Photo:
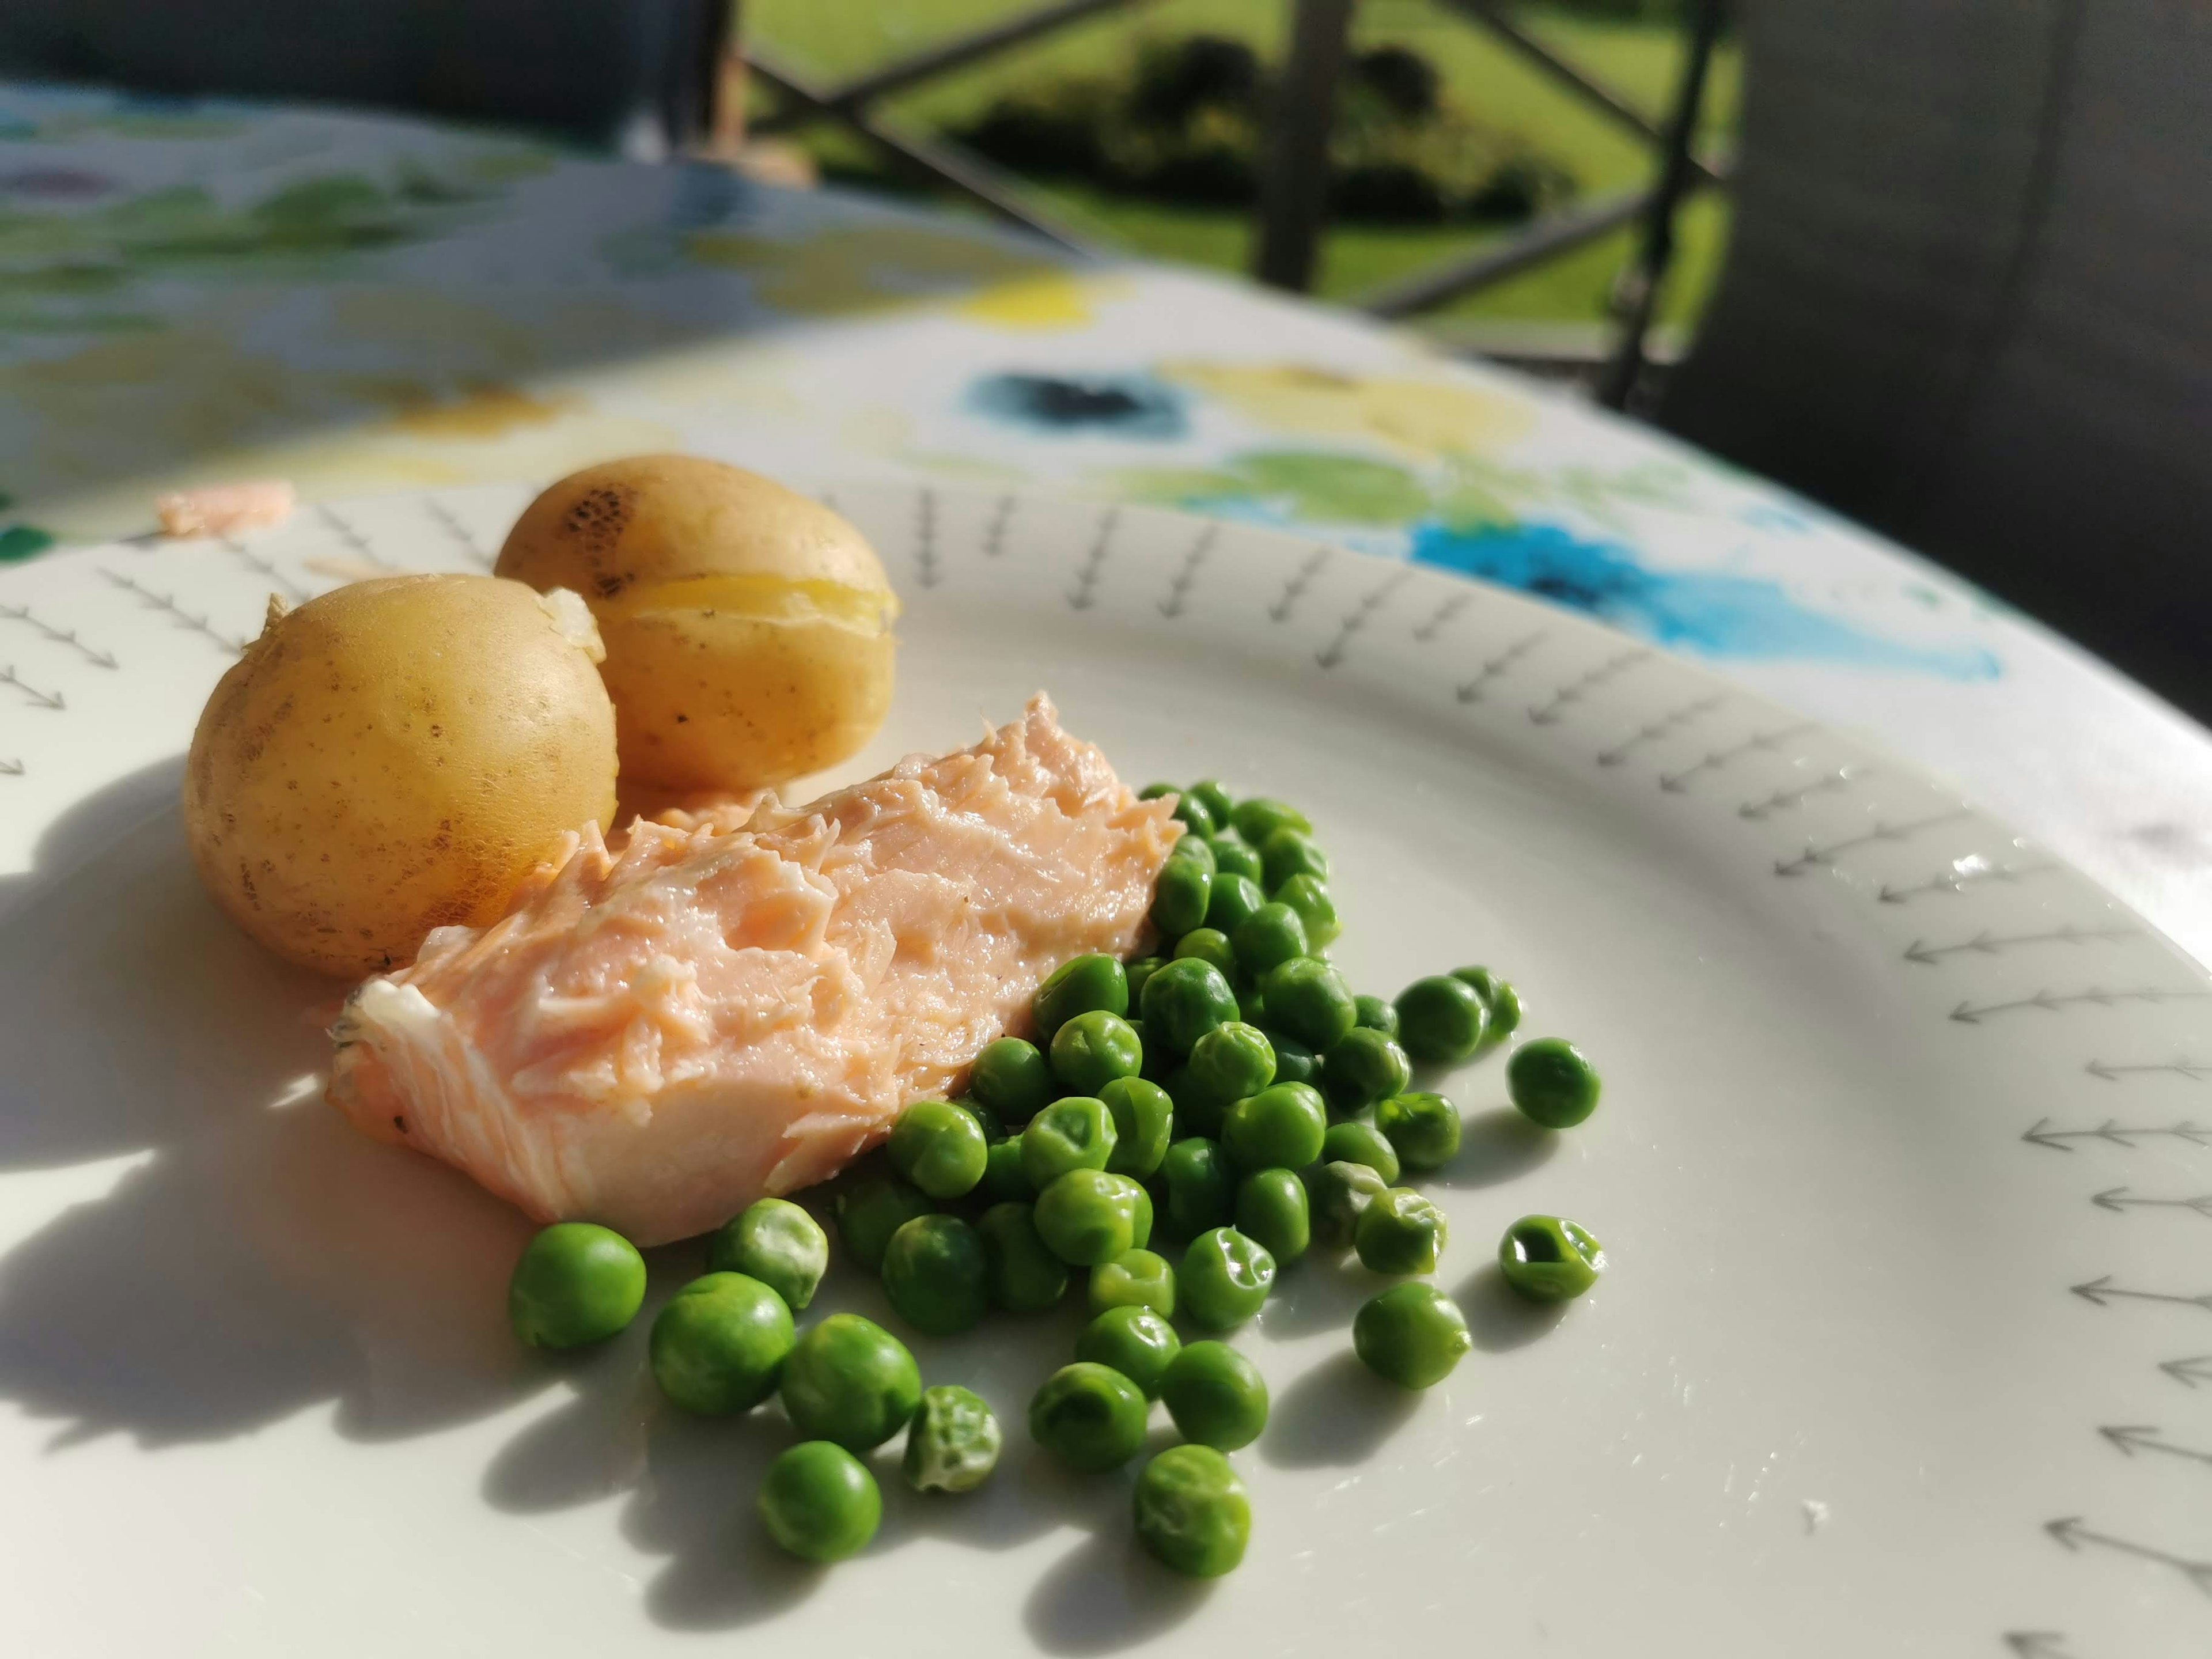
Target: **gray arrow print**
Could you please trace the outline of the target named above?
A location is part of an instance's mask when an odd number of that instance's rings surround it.
[[[118,668],[118,659],[107,651],[96,651],[81,641],[76,630],[57,629],[36,616],[25,605],[0,605],[0,618],[27,627],[48,641],[64,646],[94,665],[109,670]]]
[[[2162,1431],[2158,1427],[2144,1425],[2116,1425],[2100,1427],[2098,1433],[2130,1458],[2139,1451],[2158,1454],[2212,1465],[2212,1451],[2202,1450],[2165,1441],[2159,1437]]]
[[[2212,1065],[2183,1058],[2166,1062],[2114,1065],[2094,1059],[2083,1067],[2087,1073],[2106,1081],[2116,1081],[2127,1075],[2165,1073],[2177,1074],[2193,1081],[2203,1081],[2212,1075]]]
[[[1004,551],[1006,534],[1017,504],[1017,497],[1010,494],[1000,497],[993,518],[987,529],[981,550],[985,557],[998,558]]]
[[[2073,1653],[2063,1645],[2067,1638],[2061,1633],[2044,1631],[2006,1632],[2002,1638],[2017,1659],[2074,1659]]]
[[[224,536],[219,538],[221,544],[240,562],[279,590],[294,604],[303,603],[313,596],[308,590],[286,575],[271,560],[252,550],[233,537]]]
[[[150,588],[122,573],[103,567],[101,574],[114,585],[137,596],[146,607],[168,614],[179,628],[199,634],[234,654],[243,653],[246,641],[224,633],[215,628],[206,616],[184,609],[173,596]]]
[[[1561,712],[1599,686],[1650,659],[1653,653],[1641,648],[1623,652],[1566,684],[1558,688],[1546,703],[1531,706],[1527,712],[1532,723],[1540,726],[1555,725],[1561,717]]]
[[[1958,808],[1901,824],[1878,823],[1868,831],[1822,848],[1808,845],[1804,853],[1794,859],[1777,861],[1773,867],[1777,877],[1796,878],[1812,868],[1832,866],[1837,855],[1871,844],[1903,842],[1925,830],[1968,816],[1965,808]]]
[[[1719,693],[1705,697],[1673,711],[1638,728],[1618,744],[1595,756],[1597,765],[1608,768],[1619,765],[1635,750],[1697,721],[1729,700],[1727,693]]]
[[[1679,773],[1659,775],[1658,786],[1664,793],[1686,793],[1692,781],[1702,775],[1723,769],[1745,755],[1774,750],[1788,741],[1816,729],[1813,722],[1804,722],[1754,735],[1730,747],[1710,752]]]
[[[33,706],[52,711],[62,711],[66,709],[65,700],[60,692],[46,692],[23,680],[13,666],[0,668],[0,684],[5,684],[19,691]]]
[[[2212,1293],[2196,1296],[2160,1292],[2151,1292],[2112,1287],[2111,1275],[2104,1275],[2096,1279],[2069,1287],[2070,1292],[2103,1309],[2112,1299],[2135,1300],[2194,1306],[2212,1313]]]
[[[2069,1517],[2046,1523],[2045,1531],[2071,1552],[2091,1547],[2124,1554],[2172,1568],[2185,1576],[2200,1592],[2212,1596],[2212,1563],[2195,1561],[2172,1553],[2093,1530],[2083,1524],[2081,1517]]]
[[[1441,630],[1461,615],[1474,600],[1474,593],[1471,587],[1465,591],[1449,594],[1425,621],[1413,629],[1412,635],[1416,642],[1425,644],[1433,641]]]
[[[452,511],[434,497],[423,497],[423,504],[427,513],[449,538],[454,542],[474,563],[488,572],[495,568],[495,560],[479,543],[477,538]]]
[[[349,522],[327,504],[318,504],[314,509],[316,515],[346,546],[352,553],[367,563],[384,570],[398,572],[398,568],[380,555],[368,539]]]
[[[1109,508],[1100,516],[1095,539],[1078,574],[1076,585],[1068,596],[1071,607],[1079,611],[1090,610],[1095,602],[1095,593],[1119,520],[1119,508]]]
[[[2170,1126],[2122,1128],[2112,1119],[2094,1128],[2056,1130],[2048,1127],[2051,1121],[2045,1117],[2022,1136],[2023,1141],[2067,1152],[2075,1150],[2069,1141],[2095,1139],[2130,1150],[2139,1139],[2179,1139],[2198,1146],[2212,1146],[2212,1129],[2186,1121]]]
[[[1280,623],[1287,622],[1295,611],[1297,603],[1331,559],[1334,550],[1328,546],[1316,547],[1303,561],[1286,583],[1280,597],[1267,613],[1272,621]]]
[[[1744,803],[1736,809],[1739,817],[1749,822],[1760,822],[1777,812],[1796,807],[1816,795],[1842,792],[1868,774],[1866,768],[1843,766],[1813,783],[1793,789],[1776,792],[1760,800]]]
[[[2121,1187],[2101,1192],[2093,1196],[2091,1201],[2100,1207],[2116,1212],[2124,1212],[2129,1208],[2166,1207],[2186,1209],[2212,1219],[2212,1194],[2186,1198],[2164,1198],[2132,1195],[2128,1188]]]
[[[2201,1382],[2212,1386],[2212,1354],[2160,1363],[2158,1369],[2193,1390]]]
[[[1968,940],[1933,947],[1917,939],[1903,953],[1905,961],[1924,965],[1934,965],[1948,956],[1966,953],[1995,956],[2027,946],[2052,943],[2081,944],[2094,941],[2112,941],[2140,936],[2137,929],[2127,927],[2084,928],[2069,926],[2041,933],[1998,936],[1984,930]]]
[[[1158,606],[1163,617],[1172,620],[1183,614],[1200,568],[1210,556],[1219,534],[1218,526],[1208,526],[1198,537],[1188,550],[1170,584],[1168,597]]]
[[[2032,1009],[2054,1012],[2081,1006],[2108,1007],[2131,1003],[2159,1004],[2212,996],[2212,990],[2198,989],[2173,990],[2157,988],[2142,988],[2116,990],[2094,988],[2081,992],[2062,994],[2039,991],[2029,997],[1978,1006],[1962,1001],[1948,1015],[1953,1021],[1976,1025],[1998,1015]]]
[[[1547,632],[1540,629],[1523,637],[1484,663],[1475,676],[1455,687],[1456,700],[1462,704],[1470,704],[1480,701],[1486,686],[1510,671],[1514,665],[1544,641]]]
[[[1990,866],[1962,872],[1952,871],[1919,884],[1900,887],[1884,883],[1876,892],[1880,902],[1889,904],[1907,904],[1920,897],[1936,894],[1958,896],[1976,884],[1991,881],[2012,885],[2060,867],[2051,864]]]
[[[1344,616],[1336,635],[1316,657],[1316,665],[1325,670],[1333,668],[1343,659],[1347,645],[1400,586],[1411,578],[1410,569],[1395,572],[1359,601],[1352,611]]]

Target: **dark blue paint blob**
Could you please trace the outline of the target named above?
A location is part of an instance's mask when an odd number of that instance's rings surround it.
[[[1051,434],[1092,431],[1146,440],[1172,440],[1185,435],[1187,422],[1181,398],[1169,386],[1145,376],[1104,376],[1081,380],[1014,374],[987,377],[972,386],[966,399],[971,410],[993,418]]]
[[[2002,670],[1995,654],[1976,645],[1927,646],[1887,638],[1802,605],[1772,580],[1732,572],[1656,570],[1638,563],[1631,549],[1580,539],[1556,526],[1537,525],[1459,530],[1430,521],[1413,527],[1410,552],[1416,562],[1485,579],[1546,598],[1661,645],[1720,659],[1813,660],[1923,672],[1963,682],[1996,678]]]

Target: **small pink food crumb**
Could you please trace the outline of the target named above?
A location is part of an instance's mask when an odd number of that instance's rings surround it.
[[[158,495],[155,507],[164,533],[173,538],[222,535],[273,526],[290,516],[295,503],[294,486],[286,480],[266,480],[203,488]]]

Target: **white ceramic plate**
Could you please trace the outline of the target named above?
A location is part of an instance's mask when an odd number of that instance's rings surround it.
[[[1474,958],[1507,970],[1528,996],[1527,1032],[1571,1035],[1604,1068],[1605,1104],[1578,1132],[1542,1139],[1507,1112],[1496,1059],[1453,1077],[1468,1145],[1437,1186],[1455,1230],[1442,1282],[1468,1310],[1478,1351],[1426,1396],[1393,1396],[1347,1355],[1362,1273],[1309,1261],[1242,1340],[1275,1392],[1268,1433],[1240,1456],[1258,1516],[1246,1565],[1212,1588],[1172,1582],[1132,1552],[1125,1477],[1066,1480],[1033,1457],[1021,1427],[1027,1394],[1078,1328],[1069,1316],[918,1346],[927,1375],[980,1386],[1011,1429],[1000,1477],[972,1499],[917,1501],[887,1480],[888,1519],[864,1559],[817,1576],[766,1554],[750,1520],[753,1485],[783,1425],[684,1422],[654,1403],[640,1325],[607,1352],[557,1365],[519,1353],[502,1326],[503,1279],[527,1227],[442,1167],[359,1139],[315,1097],[325,1045],[303,1012],[330,992],[248,947],[196,890],[172,799],[198,706],[275,590],[301,599],[362,563],[482,568],[524,495],[495,489],[357,503],[239,544],[114,546],[39,561],[0,581],[0,1649],[12,1655],[597,1655],[697,1649],[701,1632],[834,1656],[1110,1651],[1646,1656],[1984,1654],[2093,1659],[2212,1651],[2212,1042],[2203,975],[2087,884],[1901,769],[1674,659],[1522,599],[1260,532],[1142,512],[872,486],[841,492],[909,600],[897,712],[853,775],[967,740],[1042,685],[1133,781],[1212,775],[1305,804],[1337,863],[1350,976],[1376,991]],[[1613,1270],[1560,1317],[1516,1305],[1486,1265],[1504,1225],[1529,1210],[1571,1214],[1603,1238]],[[876,1309],[878,1291],[844,1273],[831,1304]],[[659,1253],[656,1297],[692,1269],[682,1248]]]

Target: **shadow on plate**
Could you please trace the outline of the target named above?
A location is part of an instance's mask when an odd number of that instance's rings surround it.
[[[1557,1133],[1542,1128],[1510,1107],[1499,1107],[1469,1115],[1463,1121],[1461,1151],[1447,1167],[1420,1178],[1420,1184],[1456,1188],[1479,1188],[1506,1182],[1543,1164],[1557,1152],[1561,1137]]]
[[[1348,1346],[1298,1377],[1273,1401],[1267,1425],[1255,1448],[1263,1460],[1274,1467],[1289,1469],[1354,1465],[1368,1460],[1419,1411],[1423,1395],[1388,1383],[1370,1373]]]
[[[1526,1346],[1552,1332],[1564,1317],[1571,1304],[1533,1302],[1513,1291],[1496,1261],[1489,1262],[1458,1286],[1455,1298],[1466,1318],[1475,1347],[1487,1352],[1502,1352]]]

